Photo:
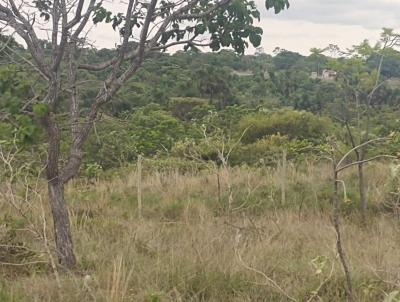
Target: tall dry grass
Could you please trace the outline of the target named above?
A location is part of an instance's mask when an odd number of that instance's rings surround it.
[[[154,172],[147,170],[142,179],[143,219],[137,219],[136,175],[134,170],[106,180],[98,180],[90,183],[83,180],[76,180],[68,186],[66,195],[69,202],[76,250],[79,266],[73,271],[60,275],[60,288],[49,265],[16,267],[0,266],[4,276],[0,293],[0,301],[196,301],[345,301],[344,278],[335,248],[335,233],[330,220],[330,165],[316,165],[310,162],[298,166],[288,163],[286,174],[273,168],[236,168],[220,175],[221,188],[219,193],[215,170],[194,174],[184,174],[174,171]],[[349,201],[342,203],[343,244],[349,259],[357,301],[383,301],[387,295],[400,287],[399,220],[381,205],[389,195],[391,181],[388,165],[378,163],[367,168],[370,211],[368,226],[364,229],[358,221],[355,170],[344,173]],[[33,249],[41,249],[41,240],[35,240],[23,229],[24,220],[16,231],[17,238]],[[19,220],[16,213],[2,200],[1,205],[4,215]],[[227,184],[228,178],[232,188],[233,208],[231,213],[227,214],[228,204]],[[281,193],[282,183],[281,175],[286,175],[284,201]],[[32,207],[31,217],[40,217],[40,208]]]

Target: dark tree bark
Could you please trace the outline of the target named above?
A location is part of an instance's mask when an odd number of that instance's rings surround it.
[[[74,253],[73,244],[70,225],[68,208],[65,202],[64,195],[64,186],[62,182],[57,178],[48,182],[48,189],[49,201],[51,208],[53,219],[55,240],[58,259],[61,266],[65,268],[70,268],[74,266],[76,262],[76,259]]]
[[[49,114],[43,118],[43,126],[47,129],[48,141],[48,155],[46,167],[46,171],[48,184],[48,194],[49,202],[52,214],[54,229],[54,234],[56,246],[57,257],[60,265],[65,268],[70,268],[74,266],[76,262],[76,259],[74,254],[69,215],[68,209],[64,197],[64,182],[60,176],[59,169],[60,147],[60,132],[57,124],[51,114]]]
[[[367,200],[366,191],[366,187],[364,173],[364,162],[363,164],[364,157],[361,157],[359,161],[361,162],[358,165],[358,181],[360,200],[360,206],[361,214],[362,224],[366,225]]]
[[[349,125],[347,121],[345,124],[350,140],[353,149],[356,156],[356,159],[358,171],[358,187],[360,198],[360,207],[362,223],[364,225],[366,225],[367,197],[366,192],[365,182],[364,169],[364,161],[366,156],[366,152],[365,148],[358,149],[356,146],[355,140]],[[366,137],[362,143],[368,142],[368,137]]]
[[[346,293],[347,301],[351,302],[354,301],[352,285],[351,275],[349,267],[346,258],[345,252],[342,245],[342,242],[340,226],[340,209],[338,191],[338,185],[339,181],[337,167],[334,163],[333,172],[333,215],[332,219],[334,227],[336,234],[336,247],[339,257],[340,261],[342,265],[346,280],[346,287],[345,289]]]

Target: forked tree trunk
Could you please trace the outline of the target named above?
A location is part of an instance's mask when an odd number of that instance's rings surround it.
[[[76,260],[73,249],[73,244],[70,225],[68,208],[67,208],[64,197],[64,186],[62,182],[57,179],[53,179],[48,182],[48,189],[49,201],[51,208],[54,226],[54,231],[56,247],[57,254],[60,265],[66,268],[70,268],[74,266],[76,262]]]
[[[75,265],[76,261],[73,249],[73,245],[70,224],[68,209],[64,197],[64,181],[60,175],[59,171],[60,145],[61,140],[60,133],[57,123],[54,120],[53,114],[49,114],[44,117],[43,121],[48,134],[48,156],[46,170],[48,185],[48,194],[49,202],[52,213],[54,228],[54,234],[56,246],[56,251],[59,263],[63,268],[70,269]]]

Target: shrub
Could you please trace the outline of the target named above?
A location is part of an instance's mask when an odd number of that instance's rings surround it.
[[[175,142],[182,138],[185,133],[185,129],[182,123],[168,112],[163,110],[157,105],[152,104],[138,110],[123,120],[112,117],[106,116],[100,121],[90,137],[85,152],[88,156],[85,158],[87,163],[93,165],[95,164],[100,166],[104,169],[114,168],[136,160],[138,154],[142,154],[147,156],[151,156],[161,152],[167,152],[171,149]]]
[[[167,112],[162,110],[159,106],[152,104],[154,105],[149,105],[138,110],[129,118],[129,122],[131,131],[130,137],[134,139],[136,143],[136,148],[138,152],[147,155],[153,155],[162,150],[170,150],[175,142],[184,136],[185,130],[181,123]]]
[[[332,124],[329,119],[320,117],[308,112],[288,110],[287,110],[270,113],[266,112],[260,112],[248,115],[242,118],[239,123],[238,129],[241,134],[247,129],[243,137],[242,142],[247,143],[252,143],[269,135],[276,134],[280,134],[286,136],[290,139],[306,139],[314,141],[318,141],[328,133]]]
[[[116,118],[108,116],[103,116],[101,121],[97,122],[94,131],[92,131],[89,137],[88,142],[85,146],[84,161],[83,167],[93,167],[96,165],[105,169],[114,168],[122,165],[122,163],[133,161],[136,159],[137,154],[136,141],[130,136],[131,132],[129,124],[126,120],[122,121]],[[81,171],[88,176],[94,176],[90,173],[85,173],[89,171]]]
[[[209,105],[209,101],[204,99],[199,98],[185,97],[176,97],[171,99],[168,106],[170,111],[173,116],[181,120],[185,121],[189,121],[202,118],[208,114],[208,111],[212,109],[212,106]]]
[[[238,145],[233,151],[230,158],[230,163],[233,165],[237,165],[245,163],[249,165],[269,165],[275,163],[278,157],[281,157],[284,150],[287,152],[287,158],[292,159],[296,158],[315,149],[314,148],[313,144],[306,140],[298,140],[296,139],[290,140],[288,136],[284,136],[279,134],[275,134],[264,138],[250,144],[246,144]]]

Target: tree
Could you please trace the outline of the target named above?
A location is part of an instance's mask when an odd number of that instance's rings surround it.
[[[211,104],[215,104],[217,108],[221,109],[228,105],[232,102],[233,97],[231,92],[231,88],[228,81],[229,77],[229,73],[225,70],[221,68],[216,68],[210,65],[206,65],[198,70],[196,70],[196,77],[198,81],[198,85],[201,96],[205,98],[207,97]]]
[[[9,65],[0,67],[0,131],[0,140],[5,140],[15,136],[15,138],[20,144],[29,143],[36,139],[37,139],[39,129],[33,123],[33,116],[24,114],[23,112],[20,112],[25,100],[32,98],[31,83],[26,72],[19,70],[18,66],[10,63]]]
[[[368,199],[366,191],[366,183],[364,173],[364,166],[366,159],[369,145],[365,143],[371,139],[371,118],[374,102],[378,91],[382,88],[385,83],[386,79],[382,78],[382,69],[385,57],[387,53],[392,53],[394,48],[400,46],[400,35],[396,33],[391,29],[384,28],[382,33],[380,42],[373,47],[366,40],[350,49],[348,53],[344,53],[346,60],[336,60],[331,64],[333,69],[338,70],[338,81],[343,93],[343,97],[346,103],[345,108],[345,115],[336,118],[345,125],[347,133],[355,155],[358,171],[358,183],[360,199],[360,204],[363,224],[366,222],[366,214]],[[373,55],[378,57],[377,63],[372,70],[368,69],[367,62]],[[361,148],[355,148],[360,144]]]
[[[326,50],[326,48],[322,49],[313,47],[313,48],[310,49],[310,54],[309,58],[314,61],[316,62],[316,69],[317,75],[320,75],[321,71],[321,65],[325,60],[325,58],[323,54]]]
[[[273,58],[273,62],[275,66],[278,70],[283,69],[288,69],[292,68],[301,61],[304,57],[298,53],[289,51],[284,49],[280,49],[278,50],[276,49],[275,53],[277,53],[275,57]]]
[[[23,39],[31,58],[24,58],[25,65],[35,68],[40,75],[45,85],[44,93],[35,97],[36,102],[42,105],[40,123],[47,135],[48,156],[45,168],[48,185],[49,201],[53,218],[57,256],[61,265],[67,268],[73,267],[76,262],[71,234],[68,210],[64,197],[64,185],[77,175],[82,161],[83,147],[101,109],[104,105],[109,103],[120,89],[140,68],[144,60],[155,52],[165,50],[172,46],[183,45],[185,49],[203,46],[215,51],[223,47],[230,47],[241,54],[250,43],[256,47],[260,45],[262,29],[253,25],[254,19],[260,19],[260,14],[253,0],[196,0],[178,1],[152,0],[148,1],[134,0],[127,0],[124,6],[124,13],[114,13],[106,9],[101,0],[35,0],[31,3],[23,0],[0,0],[0,22],[3,28]],[[101,22],[109,23],[120,37],[120,42],[112,53],[112,58],[93,64],[87,62],[87,47],[90,36],[90,27]],[[84,72],[102,72],[104,80],[98,85],[96,94],[91,101],[88,110],[82,110],[80,86]],[[60,151],[60,120],[65,110],[69,116],[68,124],[70,137],[68,153],[63,155]],[[276,13],[289,6],[287,0],[266,0],[267,9],[274,8]],[[47,29],[49,38],[44,43],[39,38],[39,30]],[[65,165],[61,164],[61,156],[65,156]]]

